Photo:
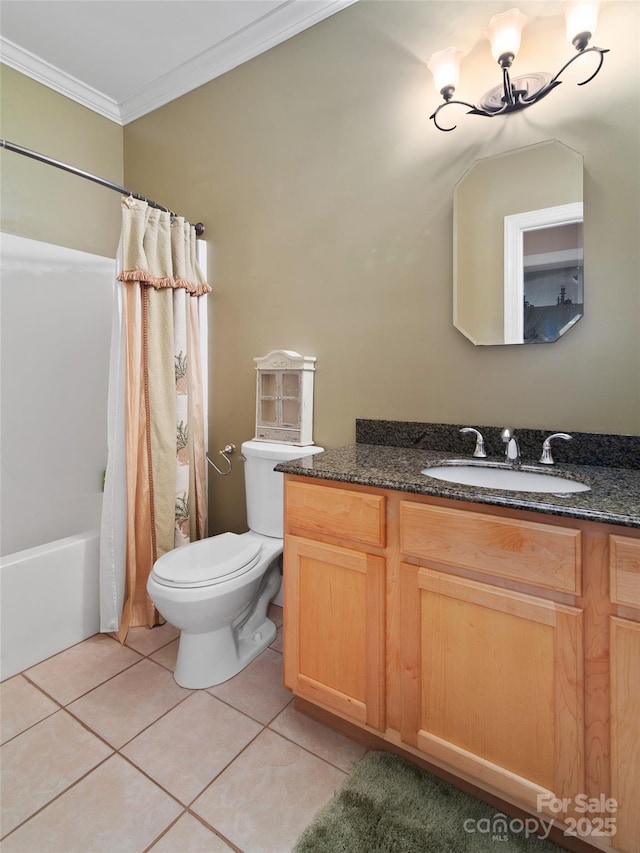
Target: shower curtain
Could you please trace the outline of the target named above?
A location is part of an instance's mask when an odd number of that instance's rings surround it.
[[[123,643],[130,627],[145,625],[150,627],[163,621],[146,593],[146,581],[156,559],[173,548],[206,536],[205,438],[199,327],[205,300],[200,298],[210,290],[197,263],[195,229],[184,220],[130,197],[122,200],[121,269],[118,279],[112,330],[108,410],[108,451],[101,530],[100,585],[101,632],[115,632]]]

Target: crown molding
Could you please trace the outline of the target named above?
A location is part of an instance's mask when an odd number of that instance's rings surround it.
[[[358,1],[356,0],[293,0],[284,4],[174,69],[162,75],[145,87],[119,103],[56,67],[0,36],[0,57],[5,64],[109,119],[124,126],[253,58]]]
[[[253,58],[352,4],[358,0],[294,0],[294,2],[281,6],[175,69],[163,75],[139,92],[122,102],[121,107],[122,124],[126,124],[168,103]]]
[[[10,41],[0,36],[0,56],[2,63],[14,69],[86,107],[117,123],[122,125],[120,108],[116,101],[108,97],[77,79]]]

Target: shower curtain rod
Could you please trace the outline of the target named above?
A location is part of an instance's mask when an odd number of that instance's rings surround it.
[[[150,207],[170,213],[174,215],[172,211],[156,202],[107,180],[91,174],[70,165],[46,156],[23,147],[4,139],[0,139],[0,147],[23,155],[71,173],[99,184],[105,187],[147,203]],[[201,236],[205,229],[203,223],[198,223],[194,225],[197,236]]]

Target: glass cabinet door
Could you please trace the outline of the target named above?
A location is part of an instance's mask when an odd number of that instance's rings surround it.
[[[281,421],[283,426],[299,428],[300,420],[300,376],[299,372],[283,372],[282,377],[281,416]]]
[[[276,425],[278,422],[278,408],[277,404],[278,400],[278,373],[273,373],[264,372],[260,374],[259,410],[258,415],[259,423],[267,425]]]
[[[260,391],[258,420],[260,424],[267,426],[298,428],[300,423],[300,377],[299,372],[263,372],[260,376]]]

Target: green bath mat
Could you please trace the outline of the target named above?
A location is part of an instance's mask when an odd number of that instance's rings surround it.
[[[489,806],[400,757],[387,752],[369,752],[356,766],[329,803],[324,807],[296,842],[293,853],[490,853],[540,853],[561,850],[555,844],[537,838],[533,828],[548,832],[549,822],[531,817],[529,823],[499,813]]]

